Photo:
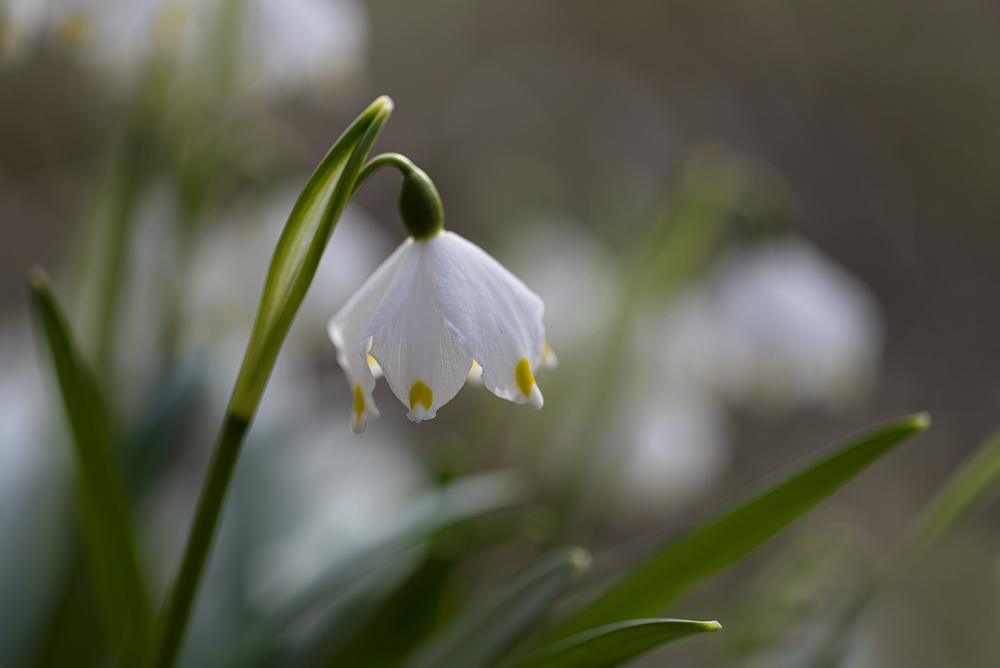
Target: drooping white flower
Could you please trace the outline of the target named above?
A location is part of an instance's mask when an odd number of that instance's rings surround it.
[[[415,422],[435,417],[437,410],[452,398],[466,381],[475,361],[481,368],[482,384],[499,397],[540,408],[544,400],[533,376],[538,367],[554,359],[547,350],[543,321],[544,304],[540,298],[485,251],[453,232],[441,231],[421,239],[407,238],[328,323],[328,333],[336,347],[338,360],[348,377],[354,401],[351,425],[356,434],[364,431],[367,421],[380,415],[371,396],[375,383],[371,361],[377,362],[395,395],[409,408],[408,417]]]
[[[805,239],[786,235],[737,249],[721,260],[706,285],[695,289],[682,297],[666,320],[660,346],[665,372],[705,383],[734,403],[778,410],[817,405],[836,408],[856,402],[869,391],[876,375],[882,340],[882,318],[877,302],[867,287]]]

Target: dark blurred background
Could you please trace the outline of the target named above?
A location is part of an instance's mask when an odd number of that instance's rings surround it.
[[[777,414],[732,408],[733,459],[724,473],[693,505],[691,517],[820,446],[883,419],[924,409],[934,416],[930,433],[878,464],[821,515],[862,527],[872,552],[885,552],[942,480],[1000,423],[1000,27],[1000,5],[980,0],[843,2],[545,1],[482,2],[373,0],[365,3],[367,44],[358,73],[331,98],[287,95],[271,108],[285,136],[281,167],[286,178],[304,178],[355,115],[378,94],[391,94],[397,107],[375,149],[404,152],[433,177],[445,204],[448,226],[500,257],[513,229],[529,230],[532,217],[568,218],[607,248],[621,246],[659,211],[691,152],[711,141],[768,166],[784,181],[800,233],[871,289],[884,315],[884,344],[873,393],[849,409],[830,411],[814,407]],[[35,263],[56,270],[70,261],[94,176],[122,118],[122,101],[75,61],[43,41],[0,69],[0,312],[10,319],[25,310],[25,271]],[[956,564],[974,553],[997,580],[1000,510],[993,504],[964,530],[978,551],[957,547],[937,564]],[[381,173],[362,191],[357,200],[394,243],[404,236],[395,211],[396,177]],[[593,541],[598,547],[632,538],[637,529],[610,521]],[[958,593],[962,585],[951,581],[925,595],[953,613],[975,609],[966,599],[949,609],[943,593]],[[383,414],[397,410],[388,391],[379,399]],[[692,605],[712,616],[712,594]],[[738,577],[755,578],[763,559]]]

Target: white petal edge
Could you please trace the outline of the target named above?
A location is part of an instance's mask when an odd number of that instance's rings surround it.
[[[369,323],[383,302],[385,295],[391,286],[397,283],[402,273],[404,281],[415,265],[412,239],[407,239],[385,260],[345,304],[328,322],[328,333],[337,350],[337,359],[348,379],[352,395],[351,427],[355,434],[363,433],[369,420],[379,418],[379,412],[372,397],[375,381],[372,367],[368,359],[368,349],[371,344],[363,335]]]
[[[437,313],[448,328],[459,340],[466,354],[482,366],[482,379],[485,386],[497,396],[519,403],[527,403],[536,409],[542,407],[543,399],[533,375],[542,362],[545,336],[543,321],[544,304],[540,298],[497,261],[476,245],[452,232],[443,232],[426,241],[427,267],[432,286]]]

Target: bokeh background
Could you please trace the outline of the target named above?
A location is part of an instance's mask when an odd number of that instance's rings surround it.
[[[471,383],[431,422],[413,426],[383,383],[375,395],[384,416],[359,439],[346,428],[350,396],[324,323],[405,235],[395,210],[397,175],[376,175],[347,210],[279,362],[239,472],[200,618],[238,620],[242,609],[275,606],[436,482],[481,472],[517,469],[527,484],[517,526],[454,573],[455,582],[475,591],[550,542],[578,541],[597,553],[596,578],[658,536],[678,530],[746,487],[832,441],[880,420],[924,409],[934,416],[931,432],[870,470],[831,502],[678,610],[678,616],[721,620],[724,632],[650,656],[648,666],[774,665],[868,566],[888,552],[936,487],[1000,423],[1000,8],[984,0],[841,2],[483,2],[371,0],[220,1],[4,0],[0,10],[0,606],[3,666],[27,665],[66,570],[72,463],[28,318],[24,275],[35,263],[49,269],[100,372],[125,432],[149,428],[166,435],[136,458],[136,514],[145,553],[163,588],[176,559],[218,421],[246,343],[270,253],[299,188],[348,123],[378,94],[391,94],[397,107],[375,150],[403,152],[430,174],[442,195],[448,227],[483,246],[546,299],[548,336],[561,365],[537,374],[547,405],[538,413],[505,403]],[[874,604],[849,659],[853,666],[1000,666],[1000,510],[993,505],[975,517]],[[117,306],[102,320],[109,257],[100,250],[118,210],[128,223]],[[212,661],[225,631],[192,633],[189,665]],[[227,25],[213,13],[239,8]]]

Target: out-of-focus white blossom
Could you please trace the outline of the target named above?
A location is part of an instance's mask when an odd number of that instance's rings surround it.
[[[323,95],[356,78],[362,69],[367,48],[369,31],[367,13],[364,6],[356,0],[257,0],[248,7],[250,14],[241,56],[242,74],[247,85],[260,87],[266,94],[278,96],[304,91]]]
[[[7,656],[13,656],[30,641],[32,629],[48,611],[46,604],[60,584],[61,567],[67,551],[66,529],[68,522],[68,447],[57,441],[62,421],[61,406],[50,404],[49,397],[58,396],[44,388],[43,362],[37,358],[31,344],[30,328],[26,320],[0,323],[0,640]]]
[[[45,7],[44,0],[3,0],[0,4],[0,63],[15,58],[24,52],[31,41],[39,31],[44,21]]]
[[[208,42],[225,32],[216,26],[219,19],[238,21],[233,58],[235,81],[240,90],[275,97],[302,92],[323,94],[344,85],[360,72],[367,47],[369,27],[365,7],[356,0],[245,0],[238,2],[179,0],[4,0],[0,12],[0,51],[9,57],[23,51],[33,39],[43,34],[121,87],[131,85],[152,57],[163,54],[193,71],[206,66],[205,59],[219,54]]]
[[[784,410],[821,405],[834,410],[862,399],[870,390],[875,378],[882,344],[882,317],[872,293],[858,280],[807,241],[798,237],[784,236],[737,248],[724,257],[703,286],[696,287],[679,297],[660,334],[660,356],[665,374],[701,383],[737,404],[768,410]]]
[[[667,382],[649,389],[634,414],[630,426],[622,431],[630,440],[621,455],[623,463],[617,488],[618,505],[625,514],[641,519],[662,517],[666,513],[679,510],[719,479],[729,465],[732,453],[730,428],[726,408],[712,397],[699,394],[695,388],[674,382]]]
[[[533,217],[515,228],[509,237],[509,252],[501,256],[504,260],[510,255],[510,267],[536,291],[546,304],[546,337],[553,347],[562,352],[575,353],[607,325],[619,295],[620,282],[616,267],[608,252],[586,227],[569,218]]]
[[[384,538],[416,494],[426,483],[421,467],[410,451],[385,430],[363,442],[351,437],[344,422],[332,423],[328,420],[312,420],[309,426],[269,445],[248,450],[245,466],[254,474],[252,496],[260,498],[260,486],[268,487],[266,508],[258,508],[254,515],[258,533],[268,537],[249,558],[244,576],[250,599],[265,610],[278,605],[308,588],[317,578],[362,547]]]
[[[271,257],[297,196],[297,189],[291,188],[279,192],[257,206],[238,206],[197,246],[187,281],[185,304],[187,329],[184,338],[188,348],[231,335],[241,338],[240,346],[244,347],[259,304]],[[293,324],[290,337],[297,338],[316,336],[322,338],[329,313],[340,307],[361,284],[364,277],[373,271],[391,247],[388,235],[357,206],[351,204],[344,212],[334,231],[331,243],[322,258],[313,281]]]

